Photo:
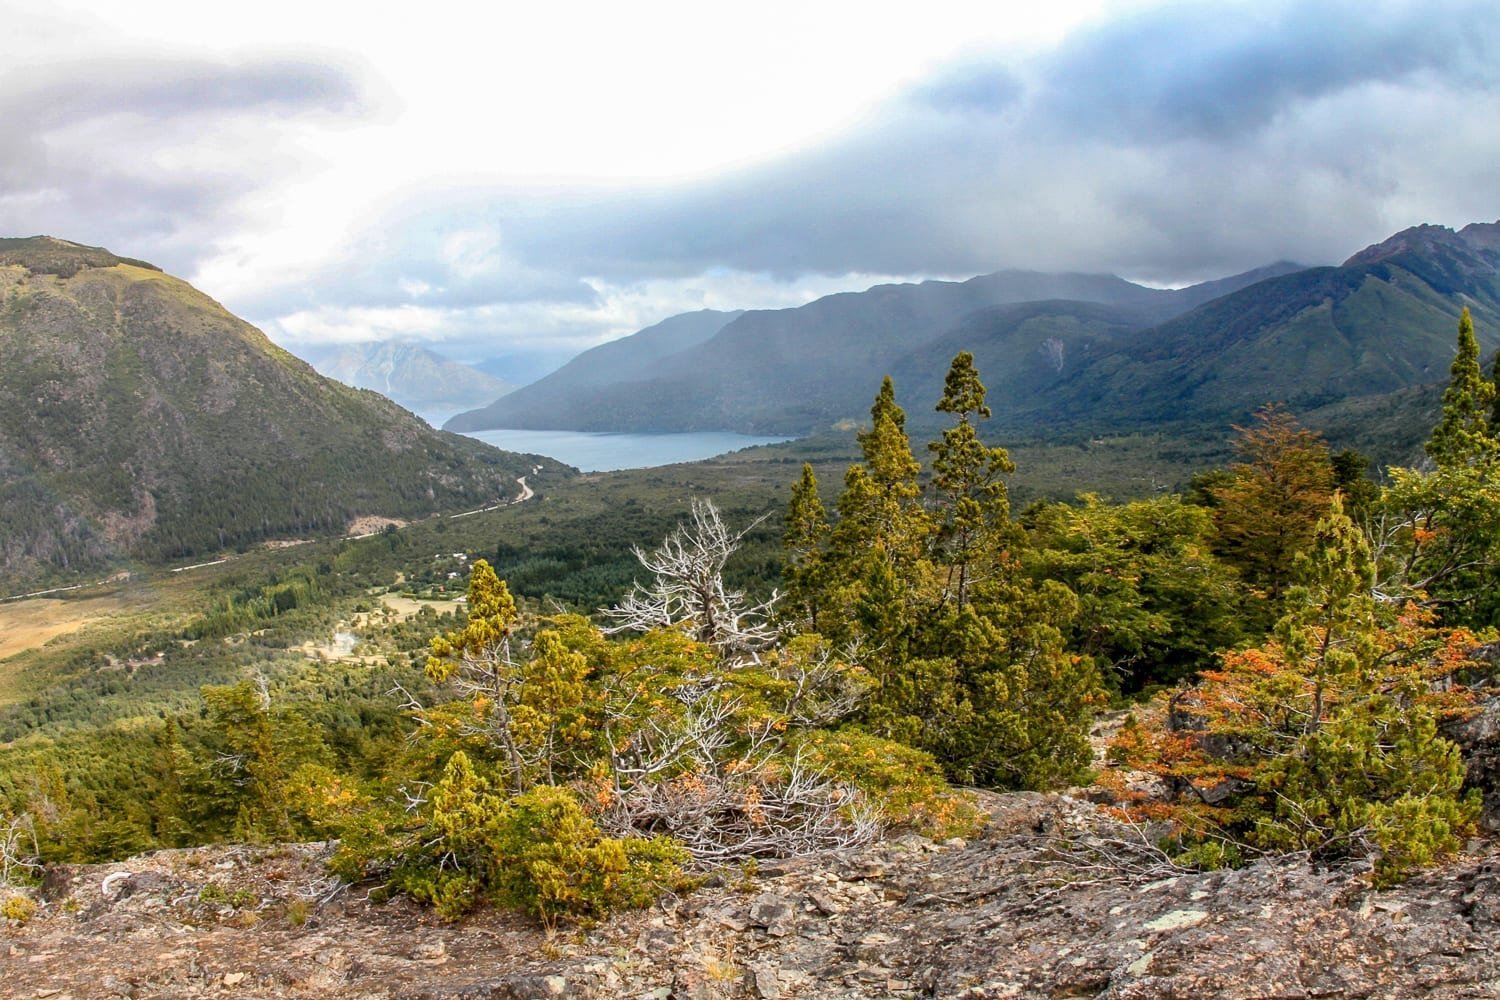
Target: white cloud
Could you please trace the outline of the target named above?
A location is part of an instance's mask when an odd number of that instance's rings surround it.
[[[64,0],[46,8],[0,0],[0,234],[52,233],[166,265],[287,342],[400,336],[450,344],[453,352],[580,349],[692,308],[776,307],[898,276],[963,275],[1005,266],[1113,271],[1166,284],[1208,277],[1282,258],[1329,262],[1408,224],[1495,218],[1500,156],[1500,28],[1483,2],[1151,3],[1089,0],[1026,7],[965,0],[904,4],[775,0],[740,8],[682,0],[473,6],[452,0],[347,7],[275,0],[254,7],[151,0],[128,4]]]

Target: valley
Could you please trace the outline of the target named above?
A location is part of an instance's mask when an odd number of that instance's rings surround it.
[[[46,1000],[541,1000],[1500,999],[1500,25],[1484,0],[1364,4],[1167,2],[688,5],[442,3],[391,11],[267,0],[256,4],[8,4],[0,21],[0,996]]]
[[[351,420],[267,431],[285,454],[233,453],[200,500],[181,468],[159,497],[145,487],[173,447],[150,427],[186,422],[213,401],[165,402],[171,386],[124,364],[152,404],[136,449],[136,541],[108,491],[22,507],[9,581],[91,585],[0,603],[0,809],[22,866],[125,865],[108,878],[167,886],[227,842],[263,845],[227,858],[241,881],[197,885],[195,920],[332,922],[382,936],[382,916],[337,902],[347,885],[399,901],[401,920],[515,927],[634,926],[628,911],[669,898],[731,908],[735,892],[803,892],[797,865],[888,865],[905,845],[951,881],[990,865],[1016,901],[1054,899],[1072,864],[1098,871],[1133,894],[1165,884],[1259,885],[1305,853],[1374,893],[1445,862],[1481,880],[1500,809],[1484,728],[1466,730],[1470,704],[1487,717],[1500,553],[1494,382],[1465,307],[1450,381],[1419,381],[1418,348],[1370,362],[1369,327],[1339,326],[1356,368],[1327,368],[1321,322],[1339,311],[1308,297],[1351,288],[1343,310],[1411,279],[1286,268],[1169,294],[1087,277],[992,276],[992,287],[1090,290],[1108,301],[980,302],[925,348],[863,361],[864,402],[830,424],[709,459],[602,472],[425,429],[412,414],[331,386],[204,304],[206,337],[240,336],[253,348],[224,400],[285,377],[301,380],[314,415],[347,406]],[[54,958],[72,919],[23,878],[3,890],[47,983],[70,975]],[[275,976],[227,965],[199,984],[193,963],[162,974],[161,989],[321,987],[320,973],[294,961]],[[937,974],[895,950],[829,970],[859,996],[873,962],[890,992]],[[62,444],[33,445],[32,470],[6,487],[37,500],[86,481],[94,466],[45,468]],[[1176,930],[1240,918],[1151,890],[1177,909],[1140,915],[1164,956]],[[1297,393],[1312,375],[1326,386],[1299,412],[1263,401],[1199,405],[1211,383]],[[953,321],[952,288],[874,289],[856,311],[924,309]],[[59,284],[11,264],[33,312],[54,308],[78,322],[91,295]],[[46,251],[129,299],[135,273],[67,243]],[[283,893],[262,870],[292,840],[327,844],[296,862],[310,891]],[[674,332],[695,352],[755,313],[695,316]],[[901,906],[858,927],[866,938],[928,934],[929,921]],[[1479,283],[1441,293],[1424,277],[1415,323],[1441,322]],[[1446,232],[1408,236],[1472,270],[1497,263]],[[563,982],[594,983],[586,947],[533,967]],[[768,950],[789,986],[834,987],[794,971],[805,949]],[[679,949],[674,970],[747,975],[741,957],[708,964]],[[97,900],[140,927],[166,913],[145,887],[140,912]],[[1289,353],[1296,371],[1263,364],[1231,379],[1225,359],[1269,358]],[[668,358],[678,341],[655,330],[637,372]],[[1389,761],[1391,783],[1369,784],[1347,759]],[[103,367],[73,377],[109,388],[123,355],[106,351]],[[1090,983],[1131,944],[1123,938],[1098,948]],[[99,548],[75,565],[55,525]],[[631,366],[609,358],[573,368],[591,380]],[[1079,354],[1114,381],[1068,380]],[[135,355],[145,369],[184,363],[176,350]],[[1194,728],[1235,734],[1227,752],[1190,736]],[[920,889],[900,879],[881,884],[893,906]],[[994,966],[977,955],[962,959],[955,984]],[[820,888],[809,906],[830,918],[845,911]],[[172,512],[212,510],[215,535]],[[25,393],[74,390],[26,374]],[[1342,803],[1338,818],[1312,818],[1326,794]],[[923,360],[956,348],[944,378]],[[388,489],[408,474],[428,490]],[[1234,796],[1230,813],[1199,792]],[[1373,249],[1349,267],[1384,266]],[[33,346],[45,325],[17,324]],[[709,934],[684,910],[683,933]],[[404,961],[389,973],[427,982]],[[782,925],[753,915],[738,930]],[[175,547],[151,546],[174,523]]]

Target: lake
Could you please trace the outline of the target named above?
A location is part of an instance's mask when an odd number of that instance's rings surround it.
[[[792,440],[786,437],[762,437],[724,432],[704,432],[663,434],[597,433],[551,430],[493,429],[466,433],[471,437],[506,450],[550,456],[586,472],[610,471],[649,467],[701,460],[748,447]]]

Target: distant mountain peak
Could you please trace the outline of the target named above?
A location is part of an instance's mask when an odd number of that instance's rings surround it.
[[[1471,223],[1459,231],[1459,235],[1472,246],[1500,253],[1500,221],[1492,223]]]
[[[1377,263],[1402,254],[1417,253],[1468,258],[1479,257],[1472,262],[1479,267],[1493,269],[1500,261],[1500,223],[1490,224],[1471,224],[1459,233],[1448,227],[1434,224],[1422,224],[1405,229],[1378,243],[1365,248],[1345,261],[1344,266]]]
[[[353,387],[371,389],[414,411],[451,411],[490,402],[513,390],[515,386],[470,366],[454,362],[417,341],[397,339],[305,348],[300,352],[319,372]]]

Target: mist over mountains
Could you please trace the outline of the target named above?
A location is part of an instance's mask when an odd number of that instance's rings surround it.
[[[419,344],[396,341],[376,341],[303,348],[297,352],[321,373],[353,387],[376,391],[404,407],[419,413],[460,410],[505,395],[516,387],[508,382],[471,366],[455,362]]]
[[[1300,411],[1409,389],[1445,376],[1458,310],[1469,305],[1486,351],[1500,342],[1500,224],[1473,224],[1458,232],[1438,226],[1417,226],[1354,254],[1340,266],[1308,268],[1285,262],[1174,291],[1144,287],[1113,276],[1005,271],[964,281],[878,286],[867,291],[828,296],[800,308],[725,314],[689,314],[585,353],[548,378],[449,421],[449,429],[517,428],[657,432],[712,430],[799,435],[862,419],[882,375],[891,374],[917,425],[930,422],[926,400],[936,400],[947,363],[958,350],[972,351],[988,385],[996,426],[1019,431],[1153,426],[1168,421],[1241,419],[1262,402],[1278,401]],[[674,351],[662,331],[686,331]]]

